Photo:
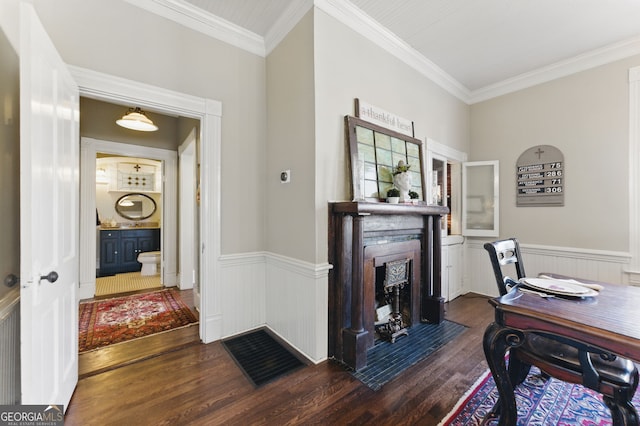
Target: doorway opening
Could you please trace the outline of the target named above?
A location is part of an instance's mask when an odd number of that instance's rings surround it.
[[[99,152],[96,159],[96,223],[97,229],[96,242],[96,296],[124,293],[146,289],[158,289],[162,287],[162,259],[161,242],[162,220],[162,162],[151,159],[113,155]]]
[[[198,120],[154,114],[153,119],[165,133],[151,136],[140,136],[129,130],[119,128],[111,118],[121,112],[123,106],[92,100],[81,100],[81,207],[83,220],[89,220],[89,212],[93,212],[91,226],[81,226],[81,242],[86,242],[84,253],[88,255],[80,270],[87,279],[81,281],[80,298],[83,302],[158,290],[162,287],[171,287],[197,316],[199,300],[193,293],[200,289],[180,291],[174,287],[181,287],[178,237],[181,233],[178,210],[178,188],[181,178],[178,168],[178,148],[187,138],[184,134],[197,135],[200,124]],[[147,336],[140,339],[148,343],[133,341],[81,354],[79,358],[80,374],[85,376],[121,365],[187,344],[199,343],[199,327],[188,327],[188,330],[173,331],[161,337]],[[142,281],[155,280],[156,285],[141,289],[131,285],[131,278],[138,278]],[[115,290],[105,293],[100,290],[98,284],[103,279],[115,281]],[[199,224],[191,222],[192,234],[197,232]],[[144,263],[150,255],[157,259],[152,263]],[[198,270],[191,270],[191,277],[199,277]],[[130,280],[123,287],[120,278]],[[196,204],[195,195],[190,203]],[[99,353],[107,350],[108,356]],[[181,130],[190,127],[190,132]],[[149,338],[156,342],[149,344]]]
[[[200,222],[198,254],[199,268],[199,282],[206,284],[199,287],[195,304],[199,307],[200,316],[199,331],[200,339],[206,344],[222,338],[222,316],[219,311],[217,302],[221,297],[220,274],[221,234],[221,145],[222,103],[216,100],[194,96],[78,67],[68,66],[73,78],[78,85],[81,97],[110,102],[135,104],[148,111],[152,110],[165,114],[194,119],[200,124],[198,135],[200,141],[197,152],[199,162],[198,179],[205,184],[200,186],[197,215],[208,220]],[[84,249],[91,250],[91,244],[95,245],[95,240],[84,241],[80,240],[80,260],[81,266],[79,295],[91,287],[91,276],[95,277],[95,270],[88,270],[84,264],[88,256]],[[81,229],[86,230],[95,227],[95,212],[84,210],[81,220]]]

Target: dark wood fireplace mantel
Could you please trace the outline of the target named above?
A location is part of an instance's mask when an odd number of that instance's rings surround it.
[[[334,266],[329,276],[329,355],[357,370],[366,366],[368,349],[374,345],[373,324],[375,313],[375,267],[398,258],[407,258],[413,260],[412,282],[409,289],[411,310],[410,317],[412,326],[421,321],[440,323],[444,314],[444,300],[441,296],[441,256],[440,235],[441,217],[449,212],[448,208],[439,206],[364,202],[329,202],[329,262]]]

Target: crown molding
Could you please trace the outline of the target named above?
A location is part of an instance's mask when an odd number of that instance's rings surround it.
[[[640,36],[629,39],[564,60],[505,80],[479,89],[471,92],[470,104],[476,103],[521,90],[540,84],[583,71],[632,56],[640,54]]]
[[[222,41],[249,52],[264,57],[266,54],[264,39],[259,35],[221,18],[209,13],[203,11],[182,0],[125,0],[126,2],[180,24],[186,27]]]
[[[315,0],[314,3],[316,7],[333,17],[407,64],[445,90],[454,96],[467,103],[470,98],[469,90],[434,63],[422,55],[405,42],[355,6],[350,1],[338,0]]]
[[[182,0],[125,0],[126,2],[249,52],[264,57],[274,49],[309,10],[314,6],[341,22],[417,71],[449,93],[469,105],[521,90],[631,56],[640,54],[640,37],[633,38],[592,51],[471,91],[446,72],[350,2],[343,0],[300,0],[292,2],[282,15],[269,30],[264,38],[257,34],[216,16],[201,10]]]
[[[273,50],[309,10],[314,6],[332,16],[381,47],[421,73],[453,95],[468,103],[469,91],[462,85],[436,65],[348,1],[340,0],[305,0],[292,2],[282,15],[268,32],[264,38],[239,26],[193,6],[183,0],[123,0],[130,4],[158,15],[194,30],[260,56],[264,57]]]
[[[313,6],[313,0],[303,0],[292,2],[264,37],[243,28],[224,19],[204,11],[182,0],[124,0],[128,3],[163,17],[196,31],[225,42],[254,54],[264,57],[280,43],[288,33]]]
[[[292,1],[282,14],[268,31],[264,38],[264,41],[266,54],[269,54],[286,36],[314,5],[314,0],[295,0],[297,1]]]

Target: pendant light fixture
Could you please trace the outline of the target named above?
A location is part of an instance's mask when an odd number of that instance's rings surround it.
[[[133,130],[150,132],[158,130],[158,128],[146,115],[144,111],[141,108],[137,107],[135,108],[130,108],[124,116],[120,119],[116,121],[119,126]]]

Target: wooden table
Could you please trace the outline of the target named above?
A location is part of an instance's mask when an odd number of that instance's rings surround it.
[[[516,425],[517,413],[514,393],[506,370],[505,355],[508,348],[519,344],[518,339],[530,332],[544,332],[582,342],[634,361],[640,363],[640,287],[627,286],[604,283],[597,283],[605,286],[596,297],[569,299],[557,297],[545,298],[538,295],[515,290],[501,297],[489,300],[495,308],[495,322],[486,329],[484,341],[486,358],[496,383],[502,406],[499,425]]]

